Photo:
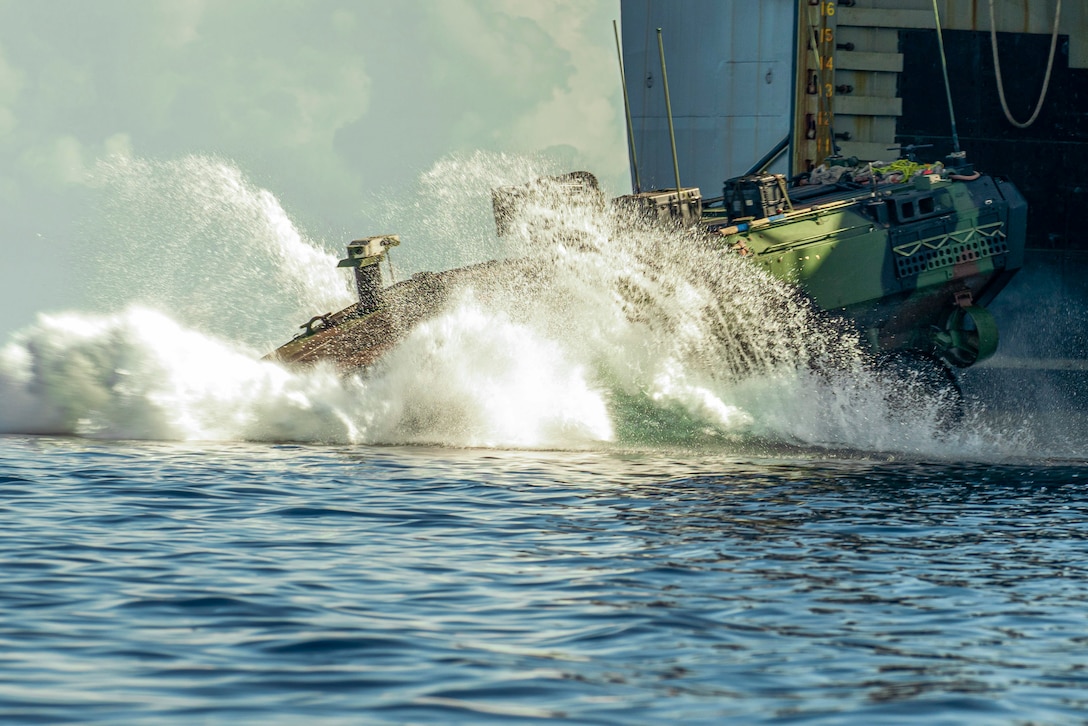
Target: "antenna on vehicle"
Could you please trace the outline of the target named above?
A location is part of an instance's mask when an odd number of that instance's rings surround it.
[[[953,157],[961,155],[951,92],[950,87],[946,56],[945,52],[938,8],[937,4],[937,0],[933,0],[933,6],[944,81],[951,122],[951,126],[954,151]]]
[[[613,25],[616,43],[617,53],[622,86],[630,154],[634,177],[634,193],[641,193],[641,187],[633,131],[632,118],[625,76],[622,53],[619,39],[617,23],[613,19]]]

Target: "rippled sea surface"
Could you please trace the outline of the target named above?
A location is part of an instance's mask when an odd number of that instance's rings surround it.
[[[0,439],[0,709],[4,723],[641,723],[1047,723],[1079,721],[1088,713],[1088,498],[1083,489],[1088,466],[1074,461],[989,465],[796,452],[748,457],[718,452],[517,452],[453,449],[106,442],[13,436]]]

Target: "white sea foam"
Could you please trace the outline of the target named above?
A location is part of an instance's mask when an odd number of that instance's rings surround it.
[[[38,324],[16,335],[0,352],[0,396],[6,404],[0,416],[0,431],[70,434],[115,438],[190,439],[227,439],[248,437],[266,430],[271,438],[338,438],[339,431],[329,429],[335,417],[315,414],[321,394],[332,387],[338,394],[343,386],[335,375],[314,373],[305,382],[276,366],[258,361],[255,355],[199,332],[186,329],[159,312],[136,308],[117,315],[104,316],[74,313],[40,316]],[[282,414],[278,419],[260,419],[273,411]]]
[[[584,372],[566,362],[559,345],[538,339],[530,331],[498,316],[487,315],[469,303],[422,325],[386,362],[382,374],[367,380],[342,376],[327,366],[294,373],[226,342],[183,327],[160,313],[136,307],[112,317],[75,313],[41,316],[37,324],[13,337],[0,351],[0,433],[72,434],[90,437],[181,440],[247,440],[331,442],[423,442],[463,446],[551,447],[576,446],[612,438],[603,398],[587,384]]]
[[[710,248],[686,232],[640,224],[601,205],[568,203],[548,195],[528,206],[504,245],[527,255],[524,264],[486,268],[365,375],[341,376],[329,366],[294,372],[261,359],[266,333],[240,332],[211,312],[247,307],[240,321],[265,331],[346,304],[347,276],[335,270],[334,258],[296,231],[271,193],[253,187],[229,163],[192,157],[175,164],[127,160],[102,171],[117,196],[110,213],[121,220],[127,249],[138,259],[111,262],[102,273],[103,286],[122,268],[119,313],[46,315],[0,348],[0,432],[57,433],[104,437],[369,443],[429,443],[454,446],[569,447],[763,442],[932,455],[981,455],[1008,442],[977,420],[959,430],[945,425],[950,405],[908,380],[891,382],[873,373],[867,356],[849,330],[812,310],[793,290],[760,272],[745,259]],[[450,184],[496,178],[511,182],[509,169],[487,170],[493,159],[479,156],[443,161],[440,177]],[[154,284],[141,280],[150,256],[157,255]],[[456,236],[456,214],[442,219],[445,236]],[[201,234],[177,232],[182,223],[207,226]],[[399,253],[409,255],[416,241],[407,237]],[[464,197],[490,199],[474,187]]]
[[[422,324],[382,362],[375,376],[366,383],[366,396],[371,423],[367,438],[378,441],[443,443],[472,446],[569,447],[613,440],[613,432],[602,390],[591,382],[585,365],[569,357],[560,341],[549,339],[526,325],[513,322],[502,312],[489,312],[471,298],[458,301],[450,311]]]

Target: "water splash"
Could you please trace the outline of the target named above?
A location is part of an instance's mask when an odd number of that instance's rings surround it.
[[[383,360],[377,373],[367,382],[366,393],[374,418],[368,434],[370,440],[397,443],[432,443],[477,446],[553,447],[569,448],[614,440],[604,392],[593,382],[585,366],[570,357],[561,341],[550,339],[528,325],[512,321],[506,313],[492,311],[469,295],[455,303],[450,311],[420,325],[398,348]]]
[[[572,202],[556,184],[521,205],[522,216],[509,225],[528,257],[521,265],[481,270],[476,286],[487,293],[486,304],[562,347],[569,362],[594,372],[590,380],[604,392],[620,442],[676,444],[691,440],[742,443],[755,439],[792,444],[922,452],[956,450],[961,442],[944,425],[951,402],[929,394],[918,380],[902,379],[892,382],[878,375],[852,328],[814,309],[795,289],[767,275],[742,258],[715,247],[695,233],[642,222],[635,214],[590,201]],[[910,400],[909,410],[893,402]]]
[[[57,434],[107,438],[179,440],[243,440],[345,443],[435,443],[459,446],[578,446],[612,437],[602,399],[590,389],[579,369],[568,366],[560,349],[537,341],[530,331],[497,317],[461,311],[425,324],[390,359],[385,375],[371,380],[340,375],[327,366],[296,373],[257,358],[255,352],[183,327],[160,312],[136,308],[111,316],[72,313],[41,316],[36,325],[14,336],[0,351],[0,433]]]
[[[397,266],[409,274],[426,270],[443,270],[491,260],[526,254],[520,239],[497,237],[493,214],[491,191],[496,188],[520,184],[540,176],[559,174],[563,171],[543,156],[535,158],[494,152],[476,151],[469,154],[454,154],[439,160],[420,176],[409,194],[375,194],[368,205],[375,233],[398,232],[414,246],[411,254],[406,250],[397,252]]]
[[[178,160],[156,161],[116,155],[98,162],[92,180],[101,192],[104,225],[94,248],[96,271],[92,273],[91,296],[102,310],[115,310],[131,303],[157,308],[191,327],[265,348],[314,314],[341,309],[353,300],[347,277],[336,269],[337,258],[300,233],[273,194],[250,183],[237,167],[219,158],[191,155]]]
[[[520,253],[515,260],[483,268],[366,375],[340,376],[327,366],[293,372],[260,359],[269,330],[348,303],[347,284],[333,257],[297,232],[271,194],[251,186],[231,165],[195,157],[172,163],[115,160],[100,170],[124,244],[113,250],[97,282],[128,292],[125,303],[151,299],[159,312],[132,305],[121,313],[48,315],[0,349],[0,432],[57,433],[107,437],[367,443],[428,443],[457,446],[534,447],[788,445],[946,456],[1033,453],[1031,441],[1007,439],[977,418],[950,430],[945,419],[949,404],[912,381],[881,378],[851,329],[814,310],[795,290],[689,232],[644,223],[621,209],[546,193],[525,205],[508,238],[494,238],[489,188],[539,176],[530,163],[500,159],[489,173],[487,157],[449,158],[425,176],[415,207],[438,216],[417,215],[413,225],[441,230],[440,245],[459,240],[469,257],[490,246]],[[401,255],[418,255],[427,242],[402,233]],[[432,195],[439,178],[446,191],[437,202]]]
[[[321,368],[298,375],[257,359],[253,352],[183,327],[159,312],[134,307],[118,315],[104,316],[74,313],[41,316],[37,325],[15,336],[0,352],[0,397],[7,403],[0,415],[0,433],[71,434],[90,437],[177,440],[239,440],[351,442],[359,440],[358,413],[350,407],[357,398],[357,382]]]

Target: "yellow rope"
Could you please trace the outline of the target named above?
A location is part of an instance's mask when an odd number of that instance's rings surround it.
[[[882,175],[886,176],[892,173],[903,173],[903,178],[902,182],[906,183],[918,173],[933,166],[932,164],[927,164],[915,162],[905,159],[900,159],[883,166],[876,170]]]

